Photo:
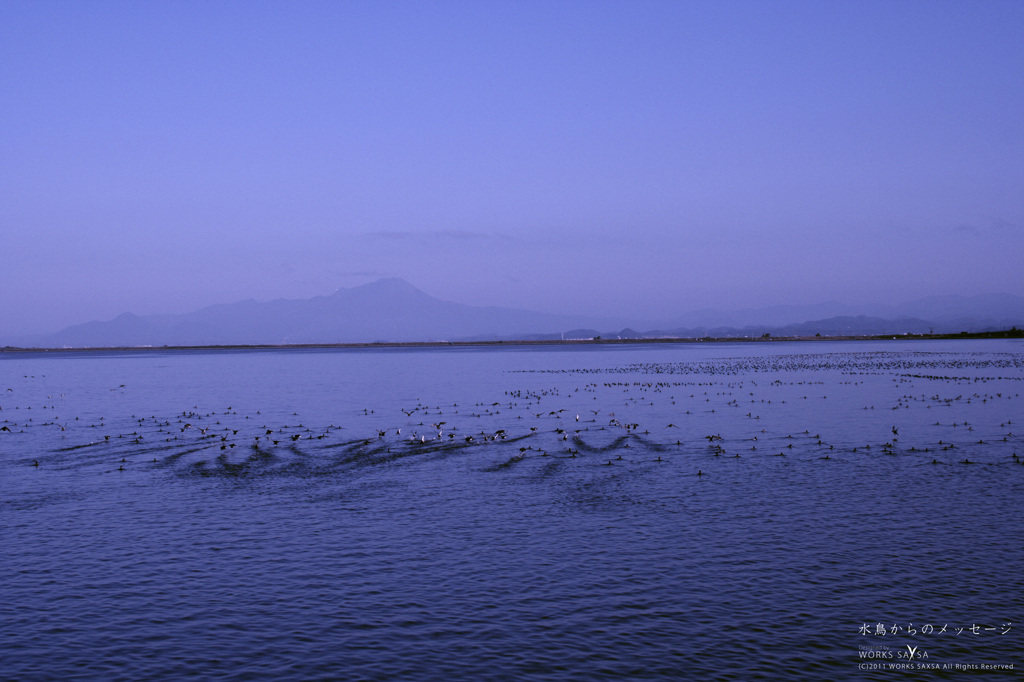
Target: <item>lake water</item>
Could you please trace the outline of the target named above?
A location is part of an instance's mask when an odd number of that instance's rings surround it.
[[[914,679],[1013,678],[1021,668],[1024,549],[1024,343],[995,340],[699,344],[609,346],[184,352],[0,353],[0,466],[0,680],[306,680],[893,679],[902,665]],[[1014,672],[980,669],[1011,664]]]

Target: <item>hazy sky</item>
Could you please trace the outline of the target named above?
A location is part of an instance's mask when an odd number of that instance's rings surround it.
[[[932,294],[1024,293],[1024,2],[466,2],[4,2],[0,11],[0,335],[39,332],[123,313],[189,312],[211,303],[308,297],[390,276],[402,277],[434,296],[461,302],[593,315],[662,318],[702,307],[734,308],[782,303],[901,301]]]

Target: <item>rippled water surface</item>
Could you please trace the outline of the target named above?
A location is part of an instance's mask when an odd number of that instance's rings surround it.
[[[1019,673],[982,671],[983,665],[1022,665],[1024,459],[1024,345],[1016,341],[852,342],[295,351],[0,354],[0,680],[292,679],[296,680],[893,679],[893,665],[913,666],[915,679],[1008,678]]]

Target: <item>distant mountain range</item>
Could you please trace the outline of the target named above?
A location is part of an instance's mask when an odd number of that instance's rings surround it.
[[[711,329],[757,327],[783,327],[808,321],[847,317],[864,317],[891,320],[917,318],[951,331],[979,330],[983,327],[1019,324],[1024,317],[1024,297],[1007,294],[988,294],[968,297],[958,296],[933,296],[893,305],[851,305],[832,302],[809,305],[787,305],[727,312],[708,309],[689,313],[669,321],[666,328]]]
[[[662,323],[548,314],[515,309],[463,305],[434,298],[401,279],[391,278],[309,299],[262,302],[251,300],[211,306],[189,314],[137,316],[127,312],[110,321],[79,324],[53,334],[0,341],[4,345],[40,348],[332,343],[554,339],[686,337],[801,336],[824,336],[976,331],[1024,326],[1024,298],[1007,294],[933,297],[893,306],[848,306],[834,302],[808,306],[784,306],[728,312],[703,309]]]
[[[521,310],[463,305],[434,298],[401,279],[391,278],[305,300],[246,301],[215,305],[187,314],[138,316],[127,312],[110,321],[75,325],[53,334],[35,336],[10,344],[31,347],[193,346],[206,345],[387,342],[452,340],[479,335],[503,338],[531,332],[552,333],[562,330],[598,324],[603,328],[621,328],[627,322],[613,319],[595,321],[592,317],[551,315]]]

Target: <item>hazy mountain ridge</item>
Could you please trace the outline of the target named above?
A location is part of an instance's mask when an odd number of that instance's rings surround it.
[[[258,302],[251,299],[229,304],[216,304],[188,314],[138,316],[127,312],[107,322],[96,321],[72,326],[53,334],[3,341],[8,345],[27,347],[95,347],[331,343],[545,339],[694,337],[795,336],[830,336],[975,331],[1024,327],[1024,297],[1005,294],[931,297],[892,306],[851,306],[834,302],[802,306],[779,306],[730,312],[699,310],[662,323],[538,313],[524,310],[463,305],[434,298],[401,279],[391,278],[309,299]]]
[[[262,303],[251,300],[230,304],[217,304],[189,314],[140,316],[125,313],[107,322],[91,322],[72,326],[54,334],[41,335],[21,340],[13,344],[28,347],[195,346],[204,345],[334,343],[453,340],[473,335],[490,334],[505,337],[518,333],[553,332],[597,322],[606,327],[621,327],[623,320],[554,315],[514,309],[470,306],[436,299],[400,279],[392,278],[349,289],[340,289],[332,295],[296,300],[281,299]]]
[[[988,325],[1024,319],[1024,297],[1007,294],[985,294],[973,296],[932,296],[894,305],[874,304],[852,305],[832,301],[818,304],[800,305],[783,305],[729,312],[707,309],[691,312],[663,323],[658,327],[666,329],[707,329],[759,327],[782,327],[814,320],[822,320],[840,317],[865,317],[891,320],[917,317],[937,324],[958,325]]]

